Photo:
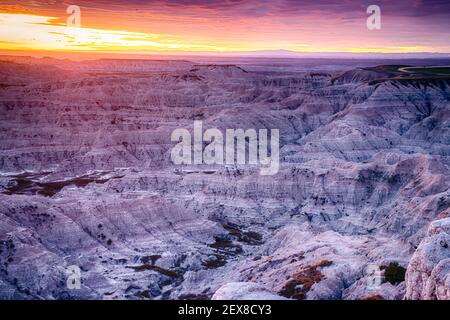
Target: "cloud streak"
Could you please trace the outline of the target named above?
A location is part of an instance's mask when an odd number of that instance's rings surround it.
[[[82,8],[82,25],[89,28],[115,30],[149,34],[159,34],[170,35],[171,41],[182,43],[187,47],[218,48],[225,51],[244,50],[264,50],[283,49],[299,51],[348,51],[352,52],[367,51],[387,51],[421,50],[450,52],[450,2],[446,0],[375,1],[371,0],[356,1],[352,0],[331,1],[319,0],[310,1],[302,0],[154,0],[80,0],[74,2]],[[55,23],[64,23],[66,18],[65,9],[73,1],[61,0],[45,1],[39,0],[9,1],[1,8],[7,12],[17,12],[56,17]],[[382,17],[382,30],[370,31],[364,26],[367,18],[366,7],[371,4],[376,4],[381,7]]]

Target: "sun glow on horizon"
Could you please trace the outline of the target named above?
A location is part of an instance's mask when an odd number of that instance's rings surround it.
[[[223,51],[226,49],[208,45],[199,45],[183,43],[173,37],[165,35],[135,32],[99,29],[83,27],[69,27],[63,24],[57,24],[53,22],[59,18],[54,17],[37,15],[23,14],[0,13],[0,49],[7,50],[52,50],[75,51],[108,51],[117,52],[134,50],[169,51],[185,50],[186,51]]]
[[[96,52],[134,54],[157,53],[161,52],[166,53],[226,53],[282,49],[302,53],[331,53],[335,52],[352,53],[401,53],[430,52],[437,51],[433,47],[425,45],[405,44],[394,46],[385,44],[378,47],[368,42],[358,40],[361,36],[354,38],[344,37],[338,42],[327,41],[326,34],[323,42],[320,34],[312,38],[308,35],[299,34],[298,38],[304,41],[295,41],[290,38],[277,40],[276,36],[272,40],[261,37],[261,30],[254,38],[252,33],[245,34],[241,32],[239,23],[230,27],[239,37],[226,38],[217,33],[213,32],[198,35],[187,28],[183,35],[176,32],[168,34],[126,31],[127,27],[117,26],[118,30],[112,30],[107,28],[83,26],[79,27],[67,27],[59,18],[49,15],[0,12],[0,50],[56,51],[61,52]],[[367,47],[361,46],[361,43],[367,43]],[[137,22],[136,27],[140,26]]]

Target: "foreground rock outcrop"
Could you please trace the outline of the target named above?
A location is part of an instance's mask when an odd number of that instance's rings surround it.
[[[211,300],[284,300],[285,298],[276,295],[272,293],[260,285],[255,283],[247,282],[236,282],[232,283],[228,283],[223,286],[216,291]]]
[[[450,218],[434,221],[429,227],[427,235],[420,244],[417,250],[412,257],[406,273],[406,299],[443,300],[450,300]]]

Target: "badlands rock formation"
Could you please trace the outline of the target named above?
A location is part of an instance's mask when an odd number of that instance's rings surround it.
[[[102,61],[80,62],[25,58],[0,62],[0,298],[5,299],[248,299],[252,298],[329,299],[437,299],[449,299],[449,244],[448,218],[450,214],[450,84],[448,79],[388,79],[376,70],[342,66],[334,72],[328,66],[312,72],[277,72],[249,71],[240,66],[202,64],[185,61]],[[260,176],[258,167],[249,165],[175,166],[170,162],[171,133],[176,127],[192,130],[193,120],[202,120],[204,128],[280,129],[280,170],[276,176]],[[76,290],[67,285],[69,266],[79,266],[82,286]],[[386,273],[391,262],[407,269],[406,279],[391,279]]]
[[[407,289],[405,299],[450,300],[450,252],[449,248],[450,242],[450,218],[445,219],[437,220],[431,223],[426,237],[422,241],[411,259],[406,275]]]
[[[213,295],[212,300],[286,300],[286,298],[281,297],[272,293],[268,291],[262,286],[252,282],[234,282],[228,283],[222,287]]]

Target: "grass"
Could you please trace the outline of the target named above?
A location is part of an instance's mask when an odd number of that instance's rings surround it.
[[[402,72],[398,70],[401,68],[407,68],[412,66],[406,65],[378,65],[380,66],[361,68],[365,70],[378,72],[383,73],[387,73],[393,75],[397,75],[402,74]]]
[[[263,239],[262,235],[256,232],[252,231],[242,231],[239,226],[236,225],[231,223],[227,223],[223,225],[224,229],[228,231],[230,235],[236,237],[239,242],[242,242],[251,245],[259,245],[263,244]]]
[[[306,298],[306,294],[311,288],[314,284],[320,282],[324,277],[320,269],[331,265],[333,262],[326,260],[321,260],[320,262],[314,265],[304,267],[298,272],[292,275],[292,279],[287,282],[279,292],[280,295],[289,298],[293,299],[302,300]]]
[[[207,260],[202,263],[207,269],[213,269],[218,268],[223,266],[228,262],[222,256],[218,256],[214,259]]]
[[[181,275],[174,271],[162,268],[158,266],[143,264],[144,265],[134,266],[128,266],[126,267],[132,269],[136,272],[140,272],[149,270],[150,271],[155,271],[159,273],[167,276],[171,278],[177,278]]]
[[[36,194],[48,197],[52,197],[63,189],[64,187],[72,185],[79,187],[85,187],[91,183],[103,184],[110,180],[108,179],[102,179],[92,175],[88,175],[77,177],[71,179],[59,181],[40,182],[38,179],[50,173],[46,172],[41,174],[24,173],[12,177],[16,184],[13,186],[7,188],[3,193],[8,195],[17,194]]]
[[[378,65],[380,66],[361,68],[364,70],[376,72],[380,73],[379,79],[369,81],[369,85],[375,85],[383,82],[392,80],[401,81],[418,81],[425,82],[433,84],[432,80],[433,81],[440,81],[444,80],[446,81],[450,80],[450,66],[419,66],[399,65]]]
[[[402,67],[400,71],[404,73],[418,75],[423,75],[421,76],[429,75],[436,76],[441,75],[446,76],[450,76],[450,66],[430,66],[428,67]]]
[[[224,253],[232,255],[242,253],[242,248],[239,244],[234,244],[233,241],[225,237],[221,237],[217,236],[215,238],[215,242],[211,244],[207,245],[210,247]]]

